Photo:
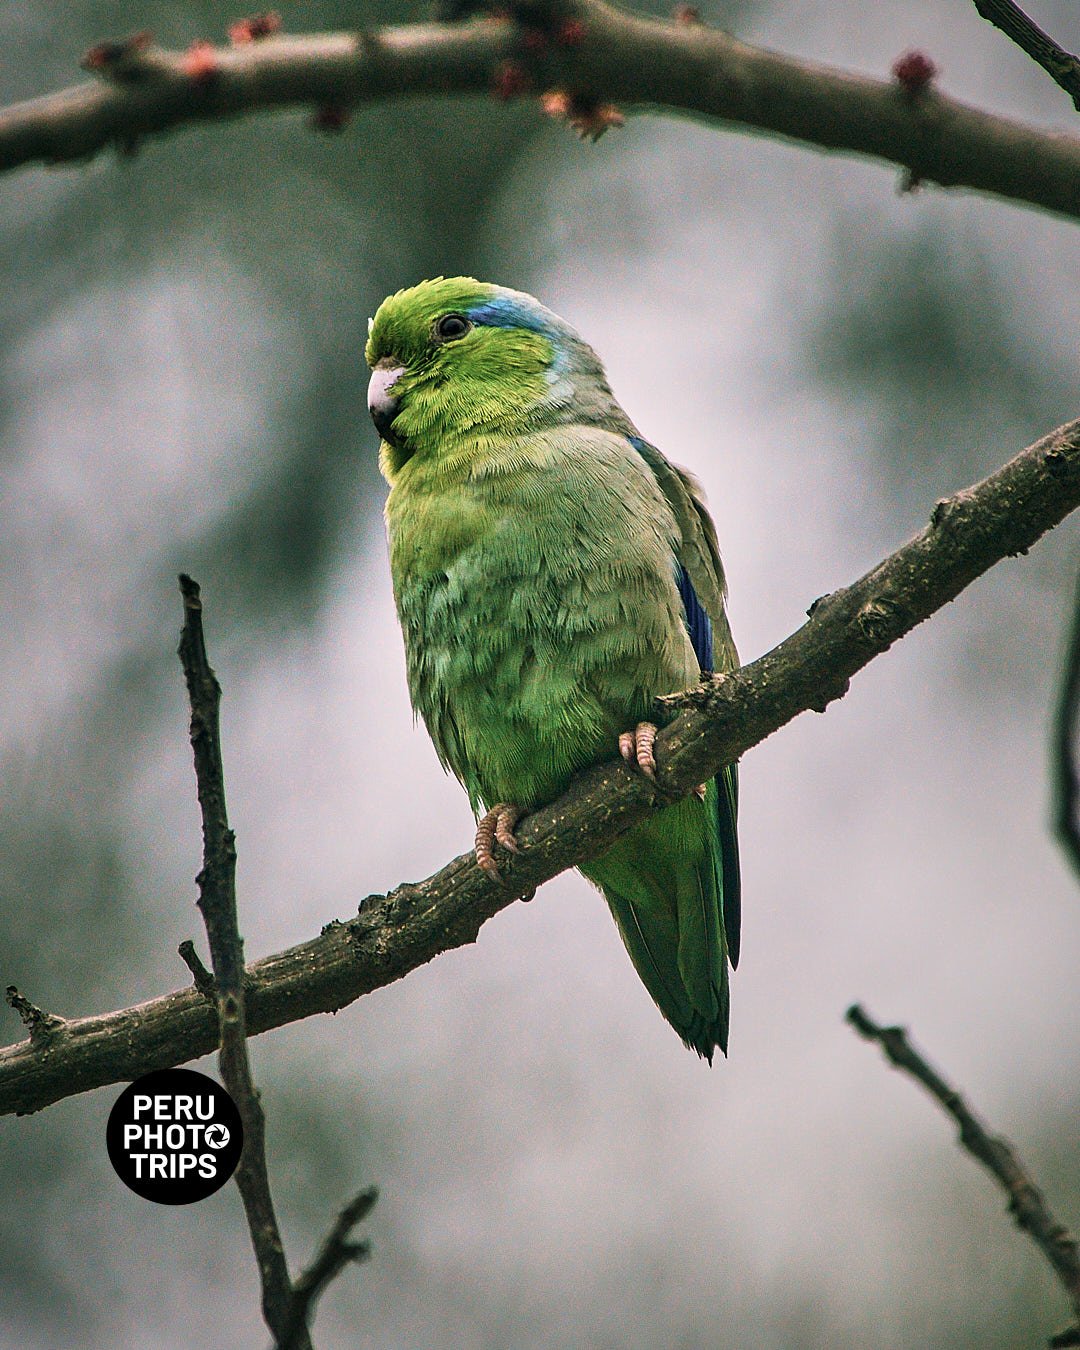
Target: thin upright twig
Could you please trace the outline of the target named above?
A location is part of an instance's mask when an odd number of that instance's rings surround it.
[[[238,926],[235,884],[236,840],[228,824],[219,727],[220,686],[209,663],[205,645],[199,586],[185,574],[179,580],[184,602],[184,623],[179,650],[188,689],[191,709],[190,737],[193,750],[203,833],[203,867],[198,877],[199,905],[207,931],[214,975],[206,971],[189,941],[181,944],[180,954],[192,971],[199,994],[216,1004],[220,1036],[219,1064],[222,1078],[241,1115],[245,1143],[236,1176],[259,1269],[264,1320],[272,1332],[277,1350],[313,1350],[308,1327],[318,1295],[350,1261],[360,1261],[368,1255],[368,1244],[350,1239],[353,1229],[370,1211],[378,1197],[374,1188],[361,1192],[342,1210],[312,1263],[292,1284],[272,1200],[265,1151],[265,1117],[253,1081],[247,1049],[243,945]]]
[[[1008,1197],[1008,1207],[1018,1226],[1029,1234],[1047,1260],[1068,1295],[1077,1323],[1051,1339],[1052,1347],[1080,1346],[1080,1256],[1076,1239],[1052,1214],[1044,1198],[1010,1142],[1002,1136],[992,1134],[984,1121],[969,1107],[961,1095],[912,1046],[903,1027],[878,1025],[858,1003],[848,1008],[846,1019],[862,1037],[879,1043],[891,1064],[912,1076],[959,1125],[959,1144],[987,1168],[999,1182]]]
[[[184,623],[179,650],[188,689],[191,711],[190,737],[193,750],[203,833],[203,866],[198,878],[199,906],[206,927],[214,974],[220,1035],[219,1064],[222,1078],[239,1111],[243,1123],[244,1145],[236,1176],[259,1269],[264,1319],[280,1346],[293,1297],[293,1290],[271,1195],[265,1153],[265,1119],[251,1073],[245,1024],[243,946],[238,927],[235,887],[235,837],[228,824],[219,729],[220,686],[207,658],[199,587],[189,576],[179,577],[184,606]],[[295,1350],[312,1350],[305,1322],[293,1331],[292,1344]]]
[[[1047,34],[1012,0],[973,0],[979,14],[1003,32],[1050,75],[1060,87],[1071,96],[1075,107],[1080,111],[1080,59],[1060,46]]]
[[[1078,576],[1062,679],[1054,721],[1053,741],[1054,827],[1058,840],[1069,859],[1076,876],[1080,881],[1080,772],[1077,765],[1077,750],[1080,743],[1080,574]]]

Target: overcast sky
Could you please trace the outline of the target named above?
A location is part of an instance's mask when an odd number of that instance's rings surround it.
[[[340,1279],[319,1308],[319,1347],[1033,1347],[1066,1321],[1064,1300],[943,1117],[841,1022],[851,1000],[900,1022],[1022,1152],[1071,1224],[1078,1224],[1079,897],[1047,833],[1047,734],[1079,536],[1070,521],[1028,558],[1008,561],[868,669],[824,718],[809,713],[749,755],[742,766],[743,956],[733,983],[731,1055],[711,1070],[681,1046],[636,978],[600,896],[572,873],[491,921],[479,939],[340,1013],[275,1032],[254,1045],[287,1244],[298,1265],[348,1192],[377,1182],[372,1262]],[[306,939],[372,892],[428,875],[470,842],[468,803],[412,720],[388,578],[361,347],[367,319],[387,290],[413,282],[365,189],[335,176],[334,158],[378,155],[378,109],[330,145],[263,125],[178,134],[131,164],[21,173],[0,186],[0,228],[24,253],[2,360],[0,757],[9,789],[0,911],[0,976],[69,1016],[147,997],[183,982],[175,944],[194,933],[198,827],[175,646],[180,566],[203,580],[211,655],[224,687],[225,757],[248,956]],[[720,535],[741,656],[755,658],[794,629],[813,598],[850,581],[921,526],[933,503],[1075,413],[1078,247],[1075,225],[994,202],[927,191],[900,197],[888,169],[671,120],[641,117],[592,148],[551,127],[524,146],[481,212],[471,257],[496,281],[530,290],[581,329],[641,433],[703,479]],[[104,1156],[112,1087],[0,1127],[4,1222],[0,1340],[29,1350],[262,1345],[254,1270],[233,1189],[189,1210],[161,1210],[124,1191]],[[950,93],[1051,124],[1069,125],[1069,100],[964,4],[820,7],[778,0],[739,21],[739,36],[880,75],[906,46],[931,50]],[[297,542],[296,583],[258,561],[292,501],[308,493],[314,462],[332,521],[316,567]],[[438,272],[462,265],[430,232],[400,251]],[[1080,45],[1076,8],[1058,2],[1039,11],[1064,44]],[[16,39],[47,22],[40,4],[7,16]]]

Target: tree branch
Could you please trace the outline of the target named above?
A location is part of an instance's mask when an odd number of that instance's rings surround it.
[[[973,189],[1080,219],[1080,137],[1047,131],[970,107],[928,88],[916,94],[899,83],[872,80],[753,47],[698,23],[659,21],[624,12],[600,0],[566,0],[555,15],[555,0],[545,0],[518,21],[488,17],[461,23],[417,24],[353,33],[273,37],[235,47],[171,53],[139,40],[99,47],[94,64],[106,78],[0,110],[0,171],[39,161],[50,163],[84,160],[110,145],[129,151],[143,138],[190,122],[216,120],[273,108],[334,106],[335,110],[403,96],[561,91],[580,107],[615,104],[636,110],[666,110],[762,131],[815,147],[874,157],[903,167],[909,180]]]
[[[189,576],[180,576],[180,587],[184,603],[184,623],[179,649],[191,706],[190,737],[193,751],[203,835],[203,867],[198,876],[199,906],[207,931],[216,988],[215,1005],[220,1035],[219,1065],[223,1081],[239,1111],[245,1135],[236,1177],[260,1275],[263,1315],[279,1346],[284,1343],[284,1332],[294,1303],[293,1290],[271,1194],[265,1152],[265,1117],[253,1080],[246,1045],[243,945],[238,926],[235,885],[236,839],[228,824],[219,726],[220,686],[207,658],[199,587]],[[294,1350],[312,1350],[305,1318],[291,1320],[290,1347]]]
[[[1075,107],[1080,111],[1080,60],[1060,46],[1031,20],[1029,16],[1012,0],[973,0],[979,14],[1004,33],[1049,74],[1061,88],[1071,96]]]
[[[245,985],[248,1032],[252,1035],[319,1012],[335,1011],[372,990],[392,982],[446,950],[474,941],[482,924],[529,888],[601,853],[674,794],[684,794],[807,709],[822,710],[846,691],[850,677],[1001,559],[1025,552],[1080,503],[1080,419],[1044,437],[981,482],[937,503],[926,528],[854,584],[814,603],[807,623],[769,653],[735,672],[707,678],[695,689],[662,701],[673,721],[657,738],[658,786],[613,759],[580,776],[560,800],[526,818],[516,830],[521,852],[502,865],[508,884],[500,888],[465,853],[426,881],[365,900],[356,919],[328,924],[319,937],[253,964]],[[41,1050],[27,1040],[0,1051],[0,1114],[31,1112],[70,1095],[204,1055],[216,1046],[215,1014],[201,993],[190,987],[115,1013],[73,1020]]]
[[[352,1239],[352,1231],[371,1211],[379,1197],[376,1188],[368,1188],[357,1194],[341,1211],[311,1264],[301,1273],[294,1285],[293,1295],[279,1342],[278,1350],[301,1350],[304,1331],[314,1310],[314,1304],[323,1291],[349,1263],[366,1261],[370,1253],[370,1243]]]
[[[944,1080],[911,1045],[903,1028],[880,1026],[857,1004],[848,1009],[846,1019],[862,1037],[879,1043],[889,1061],[917,1080],[959,1125],[959,1144],[993,1174],[1008,1196],[1009,1208],[1018,1226],[1029,1234],[1049,1262],[1070,1300],[1078,1324],[1050,1340],[1052,1346],[1080,1345],[1080,1261],[1076,1239],[1055,1217],[1007,1138],[994,1135],[953,1086]]]
[[[1055,712],[1053,740],[1054,825],[1056,835],[1076,875],[1080,881],[1080,773],[1077,766],[1077,748],[1080,743],[1080,574],[1078,576],[1061,687]]]
[[[5,1001],[18,1015],[28,1030],[31,1045],[44,1045],[65,1028],[66,1024],[64,1019],[44,1011],[31,1002],[15,985],[9,985],[5,992]]]

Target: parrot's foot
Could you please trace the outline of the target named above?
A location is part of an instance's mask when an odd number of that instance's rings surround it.
[[[513,828],[524,813],[516,804],[498,803],[481,818],[476,829],[474,848],[477,865],[493,880],[502,884],[502,878],[494,854],[494,847],[497,842],[510,853],[518,853],[520,849],[513,835]]]
[[[619,748],[622,758],[632,767],[636,767],[646,777],[655,783],[656,777],[656,763],[654,753],[654,746],[657,734],[657,727],[649,722],[639,722],[634,731],[623,731],[619,737]]]
[[[636,767],[641,773],[652,781],[656,781],[656,765],[654,747],[658,728],[650,722],[640,722],[634,731],[625,731],[619,735],[619,748],[622,758],[632,767]],[[693,789],[693,795],[704,802],[707,792],[707,784],[701,784]]]

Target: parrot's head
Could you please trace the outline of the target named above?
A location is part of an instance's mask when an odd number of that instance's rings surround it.
[[[426,281],[386,298],[371,321],[365,356],[372,369],[368,405],[382,440],[380,464],[389,482],[414,457],[467,466],[471,459],[481,457],[493,441],[542,424],[553,411],[574,401],[576,376],[604,384],[603,372],[597,357],[570,326],[528,294],[458,276]]]

